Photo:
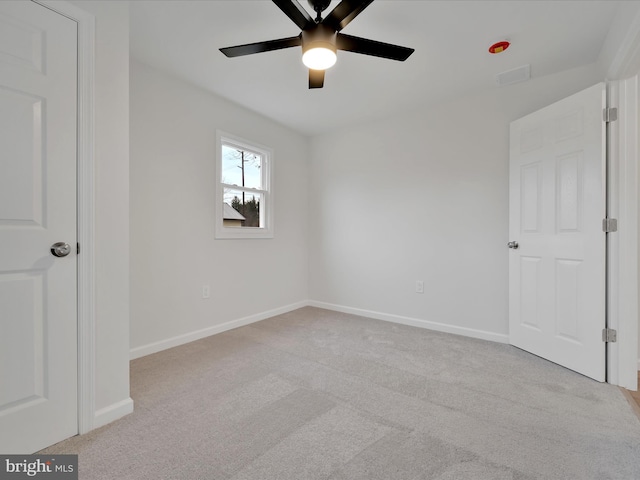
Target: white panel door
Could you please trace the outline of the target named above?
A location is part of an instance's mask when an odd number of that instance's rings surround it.
[[[77,23],[37,4],[26,1],[1,1],[0,9],[0,453],[30,453],[77,434],[77,326],[76,209]],[[72,248],[67,257],[55,257],[50,249],[55,242],[65,242]]]
[[[602,230],[602,221],[605,216],[605,125],[602,112],[606,101],[605,84],[598,84],[574,95],[511,123],[510,140],[510,240],[519,244],[509,252],[509,335],[511,344],[597,380],[605,381],[605,345],[602,341],[602,330],[605,325],[605,235]]]

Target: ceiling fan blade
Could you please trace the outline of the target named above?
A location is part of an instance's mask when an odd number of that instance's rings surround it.
[[[271,0],[302,30],[308,27],[315,25],[314,21],[305,9],[299,4],[297,0]]]
[[[336,41],[336,45],[337,49],[347,51],[390,59],[400,61],[406,60],[415,50],[411,48],[385,43],[338,33]]]
[[[228,57],[236,57],[281,49],[298,46],[302,44],[301,35],[298,36],[268,41],[259,42],[231,47],[220,48],[220,51]]]
[[[309,89],[323,88],[325,74],[325,70],[317,70],[309,69]]]
[[[372,0],[343,0],[334,8],[322,22],[322,23],[331,27],[336,31],[340,31],[348,24],[368,6],[374,1]]]

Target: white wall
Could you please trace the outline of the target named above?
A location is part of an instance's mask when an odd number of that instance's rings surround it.
[[[347,310],[358,309],[367,314],[495,340],[504,341],[508,332],[508,172],[509,122],[600,81],[596,64],[454,101],[426,111],[419,111],[313,138],[310,175],[310,297],[318,306],[328,305]],[[415,280],[424,280],[425,294],[415,294]]]
[[[96,427],[130,411],[128,350],[129,346],[129,65],[129,10],[127,2],[98,1],[73,1],[76,6],[96,16],[95,79],[95,248],[96,354],[95,389]]]
[[[136,357],[201,337],[241,323],[243,319],[255,320],[297,306],[308,298],[308,250],[307,217],[308,139],[266,118],[132,60],[131,67],[131,171],[131,356]],[[214,239],[216,128],[275,149],[274,193],[275,207],[275,235],[274,239],[218,240]],[[202,299],[203,284],[211,285],[211,299]]]
[[[610,80],[618,80],[635,75],[640,67],[640,56],[637,51],[638,39],[640,32],[640,2],[627,1],[621,2],[614,17],[598,57],[597,63],[601,75]]]

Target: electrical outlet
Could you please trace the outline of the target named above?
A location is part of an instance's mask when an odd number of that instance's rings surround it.
[[[423,294],[424,292],[424,282],[420,280],[417,280],[415,286],[415,292],[418,293]]]
[[[210,286],[208,285],[203,285],[202,288],[202,298],[205,299],[209,299],[210,297]]]

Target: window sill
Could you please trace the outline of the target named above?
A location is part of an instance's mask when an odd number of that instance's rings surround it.
[[[217,239],[269,239],[274,238],[274,234],[272,230],[261,228],[242,227],[230,228],[221,227],[216,230],[215,237]]]

